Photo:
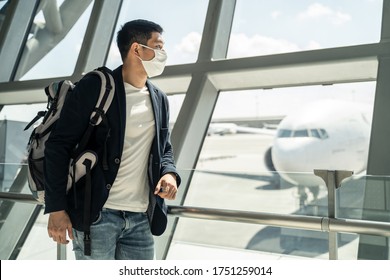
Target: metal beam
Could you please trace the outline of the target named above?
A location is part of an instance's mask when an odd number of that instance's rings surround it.
[[[84,73],[101,66],[104,65],[109,52],[113,36],[123,0],[113,0],[109,1],[95,1],[89,22],[76,66],[74,76],[76,81]]]
[[[25,44],[26,39],[30,30],[33,17],[34,17],[40,0],[23,1],[17,0],[15,1],[9,1],[9,4],[7,8],[7,13],[1,29],[0,38],[0,59],[2,67],[0,73],[0,82],[6,82],[11,81],[16,70],[16,66]]]
[[[375,97],[370,142],[367,169],[367,175],[384,176],[382,180],[373,179],[367,180],[363,202],[363,211],[362,215],[363,219],[378,220],[378,216],[372,214],[372,209],[385,213],[389,213],[390,209],[390,186],[389,179],[385,178],[390,175],[390,147],[387,140],[390,138],[390,129],[389,125],[390,119],[390,112],[388,108],[390,101],[389,88],[390,90],[390,82],[388,78],[390,74],[390,54],[379,56],[379,62]],[[390,255],[390,249],[389,238],[364,235],[361,235],[359,241],[358,259],[388,259]],[[383,1],[383,10],[382,25],[381,42],[388,42],[390,38],[390,1]]]
[[[168,94],[186,93],[188,89],[193,75],[207,73],[218,90],[231,90],[269,88],[287,86],[315,85],[376,80],[377,73],[378,57],[390,55],[390,42],[382,42],[378,43],[355,46],[283,54],[234,59],[201,61],[196,63],[181,65],[167,66],[163,74],[152,81]],[[47,79],[0,83],[0,104],[16,104],[45,102],[42,90],[48,83],[59,78]]]

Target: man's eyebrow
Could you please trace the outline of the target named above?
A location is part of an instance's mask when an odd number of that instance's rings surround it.
[[[164,42],[162,41],[157,41],[157,43],[156,41],[154,45],[158,47],[163,48],[164,46]]]

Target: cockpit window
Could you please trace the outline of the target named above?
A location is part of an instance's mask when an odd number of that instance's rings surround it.
[[[293,137],[309,137],[309,135],[308,130],[304,129],[306,130],[295,130],[293,133]]]
[[[277,134],[277,137],[280,138],[286,138],[291,137],[292,131],[293,130],[281,129],[280,129]]]
[[[301,137],[299,138],[305,137],[309,137],[321,139],[325,139],[328,138],[328,134],[327,134],[326,130],[321,128],[322,129],[301,129],[297,130],[281,129],[278,132],[277,137],[280,138],[287,138],[292,137],[296,138]]]
[[[310,133],[312,137],[319,138],[321,138],[319,131],[320,130],[314,129],[310,129]]]
[[[325,129],[319,129],[320,135],[321,135],[321,139],[325,139],[329,137],[328,134]]]

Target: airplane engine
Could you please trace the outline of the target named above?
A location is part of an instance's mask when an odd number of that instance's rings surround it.
[[[266,151],[264,156],[264,160],[265,166],[266,166],[268,170],[272,171],[276,171],[276,170],[273,163],[272,158],[272,146],[270,146]]]

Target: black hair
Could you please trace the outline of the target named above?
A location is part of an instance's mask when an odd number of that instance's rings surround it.
[[[151,38],[153,32],[157,32],[161,34],[163,32],[163,28],[159,25],[153,22],[146,20],[140,19],[130,21],[124,24],[121,28],[117,33],[117,45],[121,55],[123,61],[125,59],[132,44],[135,42],[146,45],[147,41]]]

